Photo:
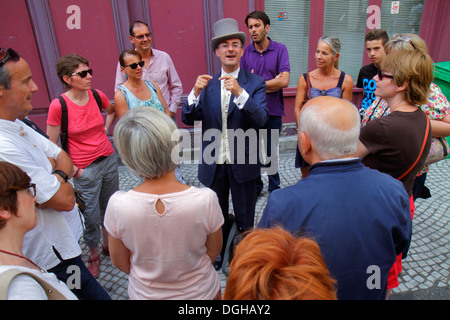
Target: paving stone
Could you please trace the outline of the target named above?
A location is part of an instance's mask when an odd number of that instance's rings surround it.
[[[403,262],[403,271],[400,276],[400,286],[394,289],[392,296],[405,297],[413,299],[418,298],[417,291],[432,292],[430,289],[438,287],[448,288],[450,284],[449,269],[450,247],[449,241],[450,237],[450,158],[431,165],[427,178],[426,184],[433,196],[428,199],[416,199],[416,210],[413,222],[413,234],[410,252],[408,256]],[[126,274],[116,269],[111,263],[110,257],[101,255],[101,272],[98,279],[99,283],[105,283],[112,298],[116,300],[124,300],[128,299],[127,287],[128,279]],[[283,153],[280,147],[279,169],[281,180],[281,187],[295,184],[301,177],[300,171],[294,167],[294,153]],[[120,179],[120,189],[128,190],[140,184],[141,179],[122,165],[119,169]],[[185,183],[198,187],[202,187],[197,178],[197,164],[180,164]],[[255,218],[255,224],[258,223],[267,201],[268,193],[266,188],[257,200]],[[227,277],[220,270],[222,293],[225,287]],[[83,260],[87,261],[88,250],[81,239],[81,244],[83,251]],[[263,180],[267,189],[267,176],[263,176]],[[418,296],[425,299],[427,296]],[[444,290],[446,294],[450,290]]]

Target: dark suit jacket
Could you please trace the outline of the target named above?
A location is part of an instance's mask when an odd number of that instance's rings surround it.
[[[241,69],[237,80],[240,86],[249,94],[249,98],[241,110],[233,102],[235,96],[231,95],[227,121],[227,128],[233,130],[235,137],[229,133],[229,143],[231,156],[233,161],[232,170],[236,181],[241,183],[256,179],[260,174],[259,142],[255,141],[255,137],[259,141],[259,129],[267,122],[268,114],[266,103],[266,89],[265,80],[261,77]],[[206,88],[202,90],[198,106],[189,105],[187,99],[182,109],[182,122],[188,125],[194,125],[194,121],[202,121],[202,156],[200,160],[198,176],[200,182],[209,187],[213,180],[216,167],[216,161],[211,161],[211,156],[216,159],[221,137],[222,124],[221,99],[220,75],[215,75],[209,82]],[[248,137],[243,140],[243,136]]]

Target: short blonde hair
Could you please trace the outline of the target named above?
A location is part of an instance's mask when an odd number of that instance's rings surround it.
[[[141,106],[129,110],[118,122],[114,130],[114,141],[122,161],[129,168],[139,176],[151,179],[158,178],[176,169],[179,161],[179,154],[178,150],[179,142],[179,134],[175,124],[171,118],[163,112],[155,108],[146,106]]]
[[[428,101],[429,88],[434,78],[433,69],[433,61],[429,55],[419,50],[394,50],[386,56],[381,65],[381,70],[391,72],[393,76],[393,82],[398,86],[406,85],[405,92],[405,99],[408,103],[419,106],[427,103]]]
[[[335,280],[331,278],[318,245],[314,240],[307,238],[297,238],[281,227],[275,227],[268,229],[256,229],[243,235],[246,235],[237,246],[235,255],[231,263],[229,275],[223,299],[228,300],[336,300]]]

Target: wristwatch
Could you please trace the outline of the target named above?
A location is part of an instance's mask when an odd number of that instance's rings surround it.
[[[59,169],[55,170],[51,173],[56,174],[57,174],[63,178],[66,183],[68,181],[68,177],[66,173],[61,170],[57,170]]]

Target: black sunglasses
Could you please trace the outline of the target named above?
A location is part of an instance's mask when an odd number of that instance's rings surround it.
[[[125,65],[125,67],[130,67],[132,69],[136,69],[139,65],[142,68],[144,66],[145,62],[143,61],[139,61],[138,63],[134,63],[129,65]]]
[[[92,69],[88,69],[88,70],[81,71],[76,73],[72,73],[72,76],[78,75],[82,78],[85,78],[86,77],[88,73],[92,76],[93,75],[93,71]]]
[[[388,75],[383,73],[381,69],[379,69],[378,72],[378,76],[379,80],[382,80],[384,78],[388,78],[392,79],[395,77],[392,75]]]
[[[17,52],[10,48],[8,49],[0,48],[0,67],[4,65],[7,61],[11,60],[15,62],[19,61],[20,60],[20,56]]]

